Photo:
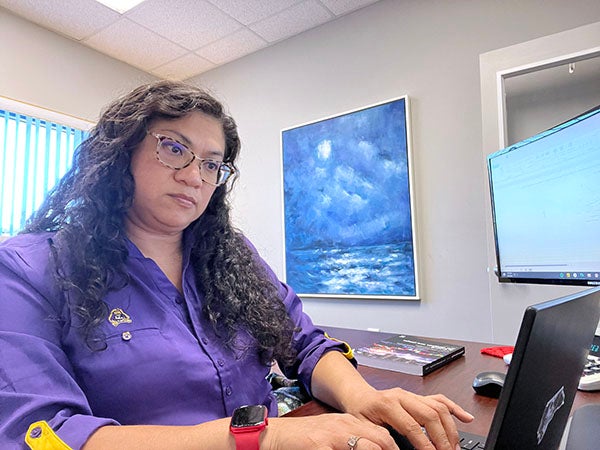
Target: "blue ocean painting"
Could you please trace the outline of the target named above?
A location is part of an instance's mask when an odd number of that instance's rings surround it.
[[[389,102],[282,131],[286,281],[300,294],[309,294],[340,296],[385,296],[416,297],[415,254],[414,256],[407,134],[406,97]]]

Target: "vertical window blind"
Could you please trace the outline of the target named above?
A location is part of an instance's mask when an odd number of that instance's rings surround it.
[[[33,117],[0,109],[0,208],[1,234],[15,235],[23,226],[26,220],[41,204],[45,196],[71,166],[74,150],[85,137],[85,131]]]

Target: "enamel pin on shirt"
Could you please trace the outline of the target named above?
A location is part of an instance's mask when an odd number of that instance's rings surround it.
[[[121,308],[114,308],[110,313],[108,319],[111,324],[115,327],[121,324],[132,323],[130,316],[124,312]]]

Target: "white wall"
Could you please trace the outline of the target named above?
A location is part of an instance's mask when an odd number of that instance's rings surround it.
[[[492,50],[600,20],[600,2],[587,0],[568,1],[554,0],[502,1],[384,0],[360,11],[197,77],[191,81],[211,87],[229,106],[240,127],[244,148],[241,164],[242,177],[237,187],[234,207],[238,224],[246,232],[279,275],[283,276],[282,182],[279,139],[281,129],[405,94],[411,97],[415,180],[423,298],[421,302],[335,299],[304,299],[305,307],[317,323],[358,328],[376,327],[383,330],[493,342],[490,291],[486,234],[485,166],[483,156],[478,55]],[[520,310],[505,328],[512,330],[512,322],[520,322]],[[315,189],[307,179],[307,189]],[[505,343],[507,334],[499,333]]]
[[[4,97],[90,121],[96,121],[102,108],[117,96],[144,82],[157,78],[73,41],[46,30],[0,8],[0,96]]]

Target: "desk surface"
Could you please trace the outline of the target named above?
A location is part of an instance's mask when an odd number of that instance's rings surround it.
[[[446,342],[465,345],[465,356],[458,359],[423,377],[362,366],[358,370],[371,385],[379,389],[398,387],[423,395],[427,395],[439,393],[447,396],[475,416],[475,420],[469,424],[458,423],[458,428],[465,431],[481,435],[486,435],[489,429],[498,400],[476,395],[473,390],[471,384],[476,374],[483,371],[506,371],[507,368],[502,359],[495,357],[481,354],[479,349],[495,345],[485,343],[440,339]],[[320,326],[331,336],[346,341],[354,348],[370,344],[393,334]],[[313,415],[333,411],[329,408],[318,402],[313,401],[290,413],[291,416]],[[593,393],[578,391],[574,402],[573,411],[585,404],[592,403],[600,403],[600,392]]]

